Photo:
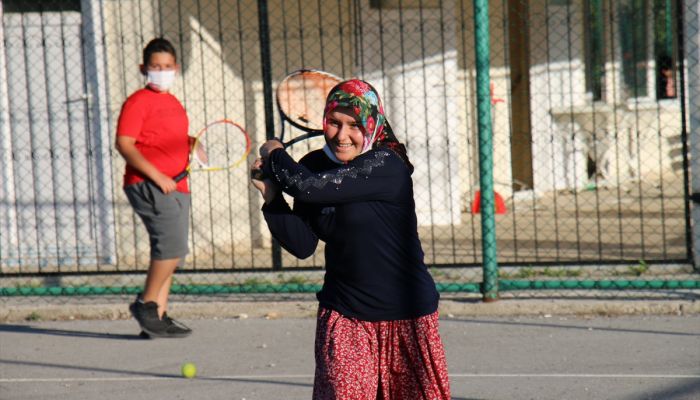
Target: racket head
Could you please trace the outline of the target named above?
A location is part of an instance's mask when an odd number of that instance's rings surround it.
[[[235,168],[246,160],[251,150],[251,142],[250,137],[242,126],[228,119],[221,119],[208,124],[197,133],[196,138],[191,150],[191,170],[214,171]]]
[[[205,167],[209,167],[209,160],[204,140],[199,141],[199,139],[195,141],[192,150],[192,159],[198,166]]]
[[[286,147],[306,138],[323,134],[323,114],[327,97],[331,89],[343,80],[339,77],[324,71],[312,69],[300,69],[286,76],[278,85],[276,91],[276,101],[280,115],[294,127],[307,132],[307,134],[285,141],[285,137],[280,137]]]

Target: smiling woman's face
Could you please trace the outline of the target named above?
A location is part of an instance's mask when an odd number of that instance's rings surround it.
[[[339,107],[328,114],[326,127],[324,134],[326,142],[331,150],[339,161],[347,163],[362,153],[364,142],[364,135],[361,126],[357,120],[353,111],[347,108]]]

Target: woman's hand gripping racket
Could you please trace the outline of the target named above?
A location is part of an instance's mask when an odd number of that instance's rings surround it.
[[[199,171],[220,171],[234,168],[245,161],[251,149],[251,141],[249,135],[239,124],[227,119],[221,119],[208,124],[197,133],[191,148],[190,160],[186,169],[172,179],[177,182],[183,179],[192,172]]]
[[[301,69],[291,73],[282,80],[276,90],[276,100],[281,122],[281,131],[278,140],[282,142],[284,148],[291,146],[297,142],[323,134],[323,114],[327,97],[330,91],[334,86],[343,80],[339,77],[323,71],[310,69]],[[289,135],[285,136],[285,126],[287,122],[294,128],[306,132],[296,136],[290,136],[295,130],[291,130]],[[262,170],[251,170],[252,178],[260,180],[264,179]]]

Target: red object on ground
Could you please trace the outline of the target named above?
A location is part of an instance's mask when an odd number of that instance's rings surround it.
[[[507,210],[505,204],[505,202],[502,197],[498,192],[494,192],[495,202],[495,214],[505,214]],[[481,195],[480,191],[476,191],[475,194],[471,209],[472,214],[480,213],[481,201]]]

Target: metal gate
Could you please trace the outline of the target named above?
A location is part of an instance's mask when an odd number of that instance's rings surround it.
[[[274,132],[266,131],[270,122],[279,129],[269,92],[288,72],[302,67],[323,69],[344,77],[358,76],[373,82],[384,98],[389,119],[417,167],[413,177],[420,233],[427,262],[437,280],[446,285],[479,283],[482,263],[477,129],[473,3],[469,0],[218,1],[214,0],[39,1],[30,3],[4,0],[0,70],[0,128],[2,133],[0,263],[2,277],[93,275],[107,286],[122,285],[124,273],[144,271],[148,264],[148,236],[121,192],[123,161],[112,147],[115,122],[124,98],[144,84],[138,70],[143,44],[159,35],[175,43],[182,72],[174,92],[186,107],[193,130],[223,116],[244,124],[257,145]],[[693,274],[688,199],[687,113],[686,77],[699,71],[686,69],[682,48],[683,3],[669,0],[627,0],[545,1],[507,0],[489,3],[491,103],[498,259],[502,279],[608,279],[623,277],[684,277]],[[322,245],[310,259],[299,260],[275,247],[260,215],[260,199],[249,187],[245,168],[232,171],[217,184],[193,175],[191,251],[179,277],[186,283],[295,282],[318,283],[323,265]],[[323,143],[317,139],[293,148],[295,158]],[[237,272],[270,273],[254,278]],[[274,268],[287,272],[279,277]]]

